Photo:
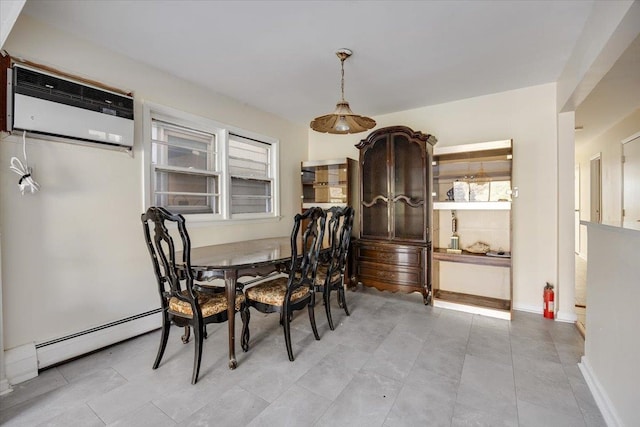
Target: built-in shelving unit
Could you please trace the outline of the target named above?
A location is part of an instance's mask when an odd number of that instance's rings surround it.
[[[354,188],[357,184],[357,179],[356,172],[357,164],[356,160],[348,158],[342,158],[340,159],[305,161],[301,163],[302,201],[302,209],[318,206],[326,209],[332,206],[345,206],[354,204]]]
[[[434,306],[441,307],[506,319],[511,319],[512,300],[511,241],[512,168],[512,140],[487,142],[434,148],[432,167],[433,173],[433,214],[434,218],[433,281]],[[488,244],[493,254],[500,252],[503,256],[494,256],[467,251],[477,242]],[[449,247],[455,243],[456,248]]]

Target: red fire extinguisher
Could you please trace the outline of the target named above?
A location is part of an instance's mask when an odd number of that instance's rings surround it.
[[[553,286],[547,282],[543,292],[543,299],[544,303],[543,310],[543,314],[545,318],[554,319],[555,312],[554,301],[554,295]]]

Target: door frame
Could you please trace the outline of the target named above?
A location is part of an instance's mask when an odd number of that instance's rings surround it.
[[[592,156],[589,163],[590,167],[589,169],[590,173],[589,200],[590,207],[589,208],[590,217],[589,222],[600,223],[602,222],[602,153],[599,152]],[[594,185],[597,190],[597,205],[594,205]],[[594,165],[597,160],[597,180],[594,176]],[[597,218],[594,219],[594,208],[597,207]]]
[[[624,148],[626,144],[640,139],[640,131],[620,141],[621,143],[621,196],[620,225],[624,227],[625,221],[625,202],[624,198],[625,192],[624,180],[625,172],[625,155]]]

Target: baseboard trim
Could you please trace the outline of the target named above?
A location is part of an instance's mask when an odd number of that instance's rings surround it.
[[[585,339],[586,334],[585,325],[582,323],[578,321],[577,320],[575,324],[577,328],[583,339]]]
[[[161,315],[157,310],[142,316],[138,315],[102,326],[61,338],[37,344],[36,348],[38,361],[38,368],[42,369],[117,343],[159,328],[162,322]]]
[[[608,396],[595,375],[586,356],[582,356],[581,361],[578,365],[598,407],[608,427],[622,427],[624,425],[617,414],[613,405]]]
[[[570,323],[576,323],[577,319],[578,319],[576,314],[572,312],[558,311],[556,314],[556,321]]]
[[[542,314],[542,310],[541,306],[536,305],[518,304],[514,304],[514,305],[513,309],[519,311],[527,312],[531,313]]]
[[[555,320],[560,322],[575,323],[577,320],[577,315],[574,313],[569,313],[561,311],[558,311],[555,316]],[[543,313],[541,307],[532,305],[514,305],[514,310],[532,313],[538,314],[542,315]]]
[[[451,302],[434,298],[433,303],[434,307],[449,309],[473,314],[477,314],[485,316],[497,318],[505,320],[511,320],[511,315],[510,311],[500,310],[483,307],[476,306],[472,305],[462,304]]]
[[[0,380],[0,396],[7,394],[13,391],[11,385],[7,379],[2,379],[4,380]]]
[[[148,312],[133,316],[73,334],[39,343],[31,343],[11,349],[5,351],[5,363],[7,380],[12,386],[38,376],[39,369],[43,369],[137,336],[159,328],[162,323],[161,310],[157,309]]]

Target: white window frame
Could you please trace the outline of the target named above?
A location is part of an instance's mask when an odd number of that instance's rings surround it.
[[[193,222],[219,221],[223,222],[276,219],[280,218],[279,164],[279,143],[277,139],[220,123],[210,119],[177,110],[166,106],[146,101],[143,104],[143,193],[145,209],[154,205],[153,182],[153,166],[151,162],[151,137],[152,120],[154,119],[208,133],[214,134],[218,148],[217,154],[219,163],[220,212],[216,214],[210,213],[182,214]],[[228,142],[230,133],[246,139],[259,141],[270,145],[270,157],[269,178],[272,183],[272,212],[264,213],[255,213],[231,214],[231,179],[228,162]]]
[[[249,179],[256,179],[254,180],[269,182],[271,187],[271,196],[272,212],[274,209],[274,204],[275,202],[273,194],[277,185],[277,180],[273,173],[274,169],[273,164],[277,160],[274,155],[273,144],[271,144],[271,148],[269,149],[268,172],[267,177],[256,177],[249,175],[244,175],[232,174],[230,169],[228,166],[229,158],[229,154],[224,156],[224,161],[227,162],[228,178],[227,182],[228,186],[227,191],[229,195],[229,211],[232,209],[231,204],[233,196],[231,192],[231,184],[232,178]],[[235,132],[229,132],[228,134],[234,134],[227,139],[226,149],[229,147],[227,142],[235,136],[237,142],[248,144],[259,147],[266,143],[262,139],[260,139],[247,137],[246,134],[239,134]],[[266,214],[246,213],[241,213],[233,214],[230,212],[230,216],[237,219],[250,218],[256,218],[262,216],[272,216],[271,213]]]

